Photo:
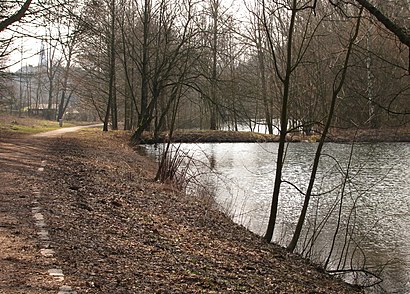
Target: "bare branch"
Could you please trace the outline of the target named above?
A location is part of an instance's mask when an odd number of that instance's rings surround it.
[[[399,40],[410,48],[410,35],[408,31],[404,28],[395,23],[389,18],[386,16],[378,9],[369,2],[370,1],[364,0],[356,0],[358,3],[370,13],[377,18],[377,20],[383,24],[386,28],[399,38]]]
[[[4,30],[10,25],[21,20],[24,15],[25,15],[32,1],[33,0],[26,0],[23,5],[18,12],[7,18],[1,22],[0,23],[0,32]]]

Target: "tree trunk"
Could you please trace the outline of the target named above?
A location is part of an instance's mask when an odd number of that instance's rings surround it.
[[[276,165],[276,170],[273,195],[267,230],[264,237],[267,242],[271,242],[273,235],[276,223],[277,212],[279,200],[280,189],[282,181],[282,172],[284,161],[284,155],[286,140],[288,121],[288,104],[290,88],[290,84],[292,69],[292,50],[294,29],[297,10],[296,8],[297,0],[292,0],[292,8],[287,41],[286,68],[285,76],[282,81],[283,85],[283,91],[280,124],[280,129],[279,144]],[[273,55],[275,54],[272,40],[270,38],[270,46]],[[266,19],[264,19],[266,31],[269,39],[269,32]],[[265,5],[263,9],[264,18],[266,17]],[[263,0],[263,6],[265,3]]]
[[[217,63],[218,29],[218,22],[219,4],[219,0],[213,0],[212,3],[213,32],[212,37],[212,64],[211,87],[211,92],[210,115],[210,130],[217,130],[218,101],[217,92]]]
[[[132,100],[130,96],[131,96],[131,90],[127,81],[125,79],[124,84],[124,88],[125,92],[124,99],[124,130],[131,130],[131,126],[132,116],[131,112],[132,106],[131,100]],[[124,69],[127,70],[127,68]]]
[[[0,22],[0,32],[1,32],[7,28],[10,25],[21,20],[24,16],[29,8],[31,4],[32,0],[26,0],[21,7],[18,12],[14,14]]]
[[[58,109],[57,121],[61,121],[59,120],[63,119],[63,115],[65,111],[65,105],[68,105],[68,100],[67,103],[65,102],[68,83],[68,81],[69,73],[71,65],[71,58],[72,54],[71,49],[69,49],[70,51],[68,57],[67,63],[65,68],[63,81],[62,90],[61,96],[59,104]]]
[[[375,108],[373,92],[374,88],[374,82],[373,84],[374,77],[372,71],[372,67],[371,44],[371,28],[369,28],[366,35],[366,42],[367,50],[366,54],[367,54],[366,60],[367,80],[367,88],[366,92],[368,101],[368,122],[371,129],[373,129],[377,128],[377,124],[375,114]]]
[[[257,52],[259,64],[260,80],[261,90],[261,94],[264,106],[265,118],[265,122],[268,128],[268,130],[269,134],[273,134],[272,118],[270,110],[270,104],[268,100],[267,85],[266,77],[265,56],[263,49],[263,43],[261,33],[260,24],[258,23],[257,35],[258,40],[257,41]]]
[[[109,65],[110,65],[109,70],[109,94],[108,105],[111,109],[111,121],[113,130],[118,130],[117,111],[116,91],[115,86],[116,77],[115,68],[115,19],[116,15],[115,6],[115,0],[111,0],[111,17],[110,44],[109,49],[110,54]]]
[[[140,127],[147,118],[148,96],[149,87],[148,89],[149,73],[148,74],[149,68],[148,59],[149,47],[148,49],[149,43],[150,19],[150,15],[151,5],[150,0],[145,0],[144,4],[143,27],[143,35],[142,58],[141,81],[141,96],[140,111],[140,115],[138,119],[138,124]]]
[[[333,89],[331,103],[327,120],[318,146],[316,152],[312,169],[308,187],[305,196],[304,203],[302,209],[294,234],[290,243],[287,248],[291,253],[295,249],[301,233],[303,225],[306,215],[314,184],[316,177],[317,172],[322,149],[324,145],[327,134],[330,128],[334,113],[336,104],[337,98],[343,86],[346,76],[348,68],[348,65],[354,42],[358,36],[361,18],[361,10],[358,18],[353,36],[350,40],[343,67],[341,73],[341,77],[338,84],[336,88]],[[335,79],[338,77],[336,75]]]
[[[49,81],[49,86],[48,101],[46,117],[46,119],[50,120],[55,119],[52,116],[53,99],[53,95],[54,87],[53,87],[54,82],[51,78]]]

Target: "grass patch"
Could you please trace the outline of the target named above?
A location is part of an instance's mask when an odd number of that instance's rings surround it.
[[[0,115],[0,131],[3,133],[28,134],[34,134],[54,130],[59,129],[59,123],[55,121],[51,121],[37,118],[25,117],[21,117],[6,115]],[[75,124],[69,123],[64,123],[64,127],[68,127],[75,126]]]
[[[14,125],[10,125],[8,129],[9,131],[14,132],[26,134],[34,134],[38,133],[43,132],[54,130],[58,128],[58,124],[57,126],[37,126]]]

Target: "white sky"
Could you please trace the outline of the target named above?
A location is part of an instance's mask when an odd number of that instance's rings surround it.
[[[35,66],[38,65],[40,59],[39,54],[41,47],[41,41],[33,38],[26,37],[21,40],[17,41],[13,46],[17,48],[11,55],[9,64],[14,63],[9,69],[9,71],[14,72],[27,65],[31,65]],[[21,54],[21,47],[24,50]]]
[[[16,41],[13,46],[14,50],[10,57],[8,64],[12,64],[8,69],[9,71],[14,72],[27,65],[38,66],[40,59],[41,41],[38,39],[30,37],[24,37],[21,39]],[[28,24],[21,28],[14,27],[13,29],[20,31],[24,30],[27,35],[45,36],[45,27],[37,27],[31,26]],[[230,7],[230,10],[238,16],[237,13],[243,10],[243,0],[222,0],[222,4],[226,7]],[[7,30],[0,33],[0,38],[5,36],[9,36],[12,34]]]

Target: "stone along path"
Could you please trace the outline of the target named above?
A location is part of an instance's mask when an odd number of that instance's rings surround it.
[[[50,294],[89,293],[211,293],[245,292],[250,293],[357,293],[357,291],[332,279],[296,257],[291,256],[282,249],[269,244],[237,225],[208,203],[206,198],[184,197],[169,187],[152,181],[157,166],[125,145],[124,139],[99,133],[94,136],[73,135],[60,137],[61,133],[54,133],[54,139],[28,137],[17,139],[0,140],[0,293]]]
[[[0,219],[0,293],[28,293],[32,294],[43,293],[56,293],[59,288],[58,282],[51,278],[47,271],[53,267],[54,257],[45,257],[42,253],[46,249],[41,237],[46,235],[40,227],[45,228],[45,221],[41,218],[38,204],[39,190],[36,183],[44,164],[41,155],[42,144],[27,139],[13,139],[6,142],[0,142]]]
[[[47,161],[42,152],[43,147],[42,138],[61,136],[65,133],[77,131],[85,127],[96,127],[102,124],[83,126],[68,128],[64,128],[53,131],[37,134],[30,137],[8,139],[7,141],[0,140],[0,293],[12,294],[17,293],[31,294],[44,293],[72,294],[77,293],[69,285],[65,284],[65,277],[61,268],[55,266],[56,262],[55,250],[50,247],[50,239],[47,227],[47,222],[42,212],[42,195],[37,185],[38,179],[43,177],[42,173],[47,167]]]

